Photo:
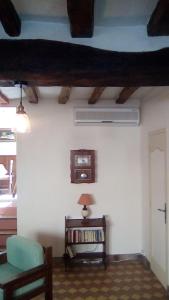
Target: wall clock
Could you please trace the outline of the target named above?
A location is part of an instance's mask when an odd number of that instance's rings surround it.
[[[71,167],[70,165],[71,171],[71,183],[91,183],[95,182],[95,151],[93,150],[89,150],[82,149],[78,150],[71,150],[71,158],[70,156],[71,163]]]

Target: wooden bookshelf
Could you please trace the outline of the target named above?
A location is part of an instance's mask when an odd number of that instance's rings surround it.
[[[65,270],[67,270],[68,266],[71,266],[75,264],[82,263],[92,263],[99,262],[103,264],[106,269],[106,224],[105,215],[101,218],[83,219],[72,219],[65,217],[65,252],[64,254]],[[100,244],[102,250],[96,251],[85,251],[85,245],[94,245]],[[84,252],[78,252],[78,248],[74,254],[74,246],[78,245],[84,245]]]

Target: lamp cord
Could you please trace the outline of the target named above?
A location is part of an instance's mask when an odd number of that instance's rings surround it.
[[[20,100],[19,105],[17,110],[17,114],[25,114],[24,107],[22,103],[22,82],[20,82]]]

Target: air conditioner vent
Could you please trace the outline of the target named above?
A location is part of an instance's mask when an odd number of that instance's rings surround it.
[[[138,108],[75,108],[75,115],[74,113],[75,119],[75,124],[78,125],[88,125],[107,124],[111,124],[117,126],[138,126],[140,122],[140,113]]]

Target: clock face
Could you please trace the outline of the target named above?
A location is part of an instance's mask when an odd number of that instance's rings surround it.
[[[77,163],[80,164],[88,164],[88,158],[84,156],[85,157],[78,157],[77,159]]]
[[[91,156],[89,155],[75,155],[75,166],[90,166],[91,164]]]

